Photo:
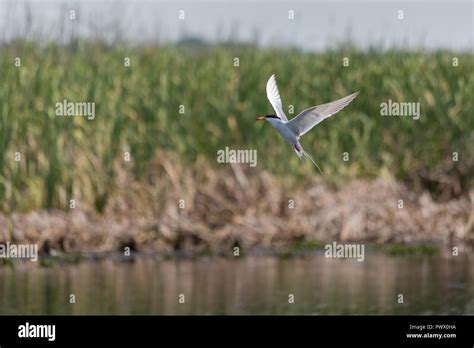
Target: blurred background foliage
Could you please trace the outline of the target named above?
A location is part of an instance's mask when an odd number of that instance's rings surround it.
[[[441,200],[467,193],[473,182],[474,160],[474,62],[472,54],[462,53],[370,49],[363,51],[346,45],[321,53],[308,53],[293,49],[263,49],[242,45],[153,45],[133,47],[76,41],[66,46],[18,41],[2,46],[0,54],[1,85],[0,90],[0,210],[5,211],[26,211],[42,208],[67,208],[70,197],[83,200],[101,212],[120,172],[131,173],[137,181],[146,180],[149,174],[157,170],[154,160],[158,153],[171,153],[191,168],[199,160],[209,161],[209,170],[217,170],[223,165],[216,162],[216,152],[226,147],[258,150],[258,170],[267,170],[295,185],[319,175],[310,162],[303,164],[269,124],[254,123],[257,116],[274,112],[265,95],[265,84],[270,74],[276,74],[285,110],[290,118],[305,108],[334,100],[359,90],[361,94],[340,114],[325,121],[303,138],[302,145],[322,167],[325,180],[343,183],[349,179],[382,177],[404,181],[416,190],[428,190]],[[418,120],[408,117],[381,117],[380,104],[389,100],[401,102],[421,102],[421,116]],[[95,120],[84,117],[56,117],[55,104],[64,100],[75,102],[96,102]],[[21,68],[14,67],[15,57],[21,57]],[[126,150],[131,153],[131,162],[123,161]],[[13,160],[16,152],[22,154],[20,163]],[[349,67],[343,67],[343,57],[349,58]],[[459,66],[453,68],[453,56],[458,58]],[[343,152],[348,152],[350,161],[343,161]],[[294,105],[294,115],[288,113],[289,104]],[[131,67],[123,65],[126,57],[130,58]],[[452,161],[454,151],[458,153],[459,161]],[[180,115],[179,106],[184,105],[185,113]],[[235,58],[239,58],[239,67],[234,66]]]

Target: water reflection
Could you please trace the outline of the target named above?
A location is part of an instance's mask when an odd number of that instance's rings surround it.
[[[365,263],[352,260],[326,259],[321,254],[298,258],[282,259],[271,257],[249,257],[240,259],[206,258],[197,260],[159,261],[149,258],[143,258],[131,263],[113,261],[85,262],[78,265],[11,269],[6,267],[0,268],[0,314],[463,314],[474,314],[474,256],[459,256],[455,258],[433,257],[394,257],[376,254],[367,255]],[[397,294],[404,294],[404,304],[397,303]],[[287,303],[290,292],[295,296],[295,304]],[[178,301],[179,294],[184,294],[186,302],[181,305]],[[69,304],[70,294],[75,294],[76,304]]]

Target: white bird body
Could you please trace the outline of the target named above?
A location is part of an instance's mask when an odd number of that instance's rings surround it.
[[[307,154],[299,143],[299,138],[325,119],[335,114],[349,104],[360,92],[357,92],[345,97],[329,103],[309,108],[305,110],[289,121],[283,111],[282,104],[278,89],[276,84],[275,75],[272,75],[269,79],[266,86],[267,97],[275,110],[276,115],[268,115],[257,118],[257,120],[267,120],[278,132],[294,149],[300,160],[303,156],[307,156],[319,170],[322,174],[321,170],[314,160]]]
[[[298,144],[298,138],[296,134],[289,128],[287,124],[288,123],[287,121],[283,121],[277,118],[268,118],[267,120],[289,144],[293,146],[297,144]]]

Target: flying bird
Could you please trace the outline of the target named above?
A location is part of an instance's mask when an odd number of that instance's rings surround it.
[[[299,141],[300,137],[307,133],[315,126],[327,118],[337,113],[350,103],[360,92],[357,92],[337,100],[329,103],[311,107],[305,110],[289,121],[284,113],[281,100],[274,73],[267,81],[266,89],[267,97],[276,113],[276,115],[266,115],[258,117],[256,120],[261,121],[268,121],[293,148],[300,159],[304,156],[308,157],[318,169],[322,173],[320,168],[312,158],[302,147]]]

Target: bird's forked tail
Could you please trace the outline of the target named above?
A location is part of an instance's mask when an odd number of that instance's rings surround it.
[[[302,160],[303,155],[304,156],[308,157],[311,161],[316,167],[319,171],[322,176],[324,174],[318,165],[313,159],[302,147],[299,143],[294,148],[296,153],[301,160]]]

